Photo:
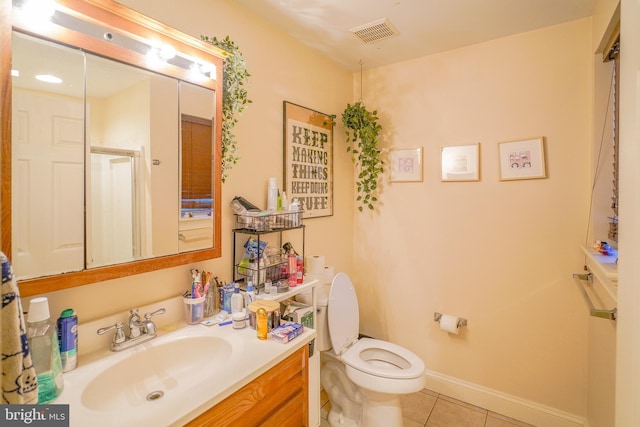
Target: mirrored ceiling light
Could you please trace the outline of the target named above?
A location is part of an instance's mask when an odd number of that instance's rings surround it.
[[[64,81],[60,78],[49,74],[43,74],[39,75],[36,75],[35,78],[40,81],[48,83],[56,84],[60,84]]]

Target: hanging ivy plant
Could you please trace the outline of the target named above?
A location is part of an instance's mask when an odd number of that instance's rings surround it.
[[[237,154],[238,149],[236,140],[232,130],[238,121],[238,117],[252,101],[248,97],[247,91],[244,86],[250,76],[241,52],[236,43],[227,36],[222,40],[215,37],[201,36],[202,40],[224,50],[228,55],[224,58],[223,69],[223,90],[222,113],[222,170],[221,178],[224,183],[231,168],[237,163],[240,158]]]
[[[347,151],[352,153],[352,161],[358,170],[358,176],[356,182],[358,194],[356,201],[361,205],[357,207],[361,213],[365,206],[372,211],[377,200],[376,194],[378,187],[379,176],[383,171],[383,162],[380,156],[381,151],[378,147],[378,136],[382,128],[378,123],[377,111],[369,112],[360,100],[352,105],[348,104],[342,115],[342,120],[346,133]]]

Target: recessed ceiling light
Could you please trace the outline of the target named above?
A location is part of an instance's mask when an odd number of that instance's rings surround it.
[[[36,75],[35,78],[40,81],[48,83],[60,84],[63,80],[55,76],[47,74],[42,74],[44,75]]]

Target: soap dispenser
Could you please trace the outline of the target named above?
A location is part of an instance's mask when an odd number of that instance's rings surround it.
[[[60,353],[55,322],[51,321],[47,297],[39,297],[31,299],[27,320],[27,335],[33,363],[36,372],[38,384],[38,404],[50,403],[61,394],[64,386]]]

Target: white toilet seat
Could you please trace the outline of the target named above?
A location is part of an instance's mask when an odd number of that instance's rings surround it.
[[[329,294],[328,313],[329,334],[331,338],[333,349],[338,357],[347,365],[364,373],[387,379],[413,379],[421,377],[424,372],[424,364],[422,360],[407,349],[389,342],[368,338],[358,339],[359,325],[359,309],[356,293],[350,278],[344,273],[338,273],[334,278]]]
[[[362,338],[355,343],[346,351],[340,356],[342,361],[347,365],[365,373],[379,377],[393,379],[411,379],[421,377],[424,373],[424,363],[419,357],[405,348],[389,342],[385,341],[368,338]]]

